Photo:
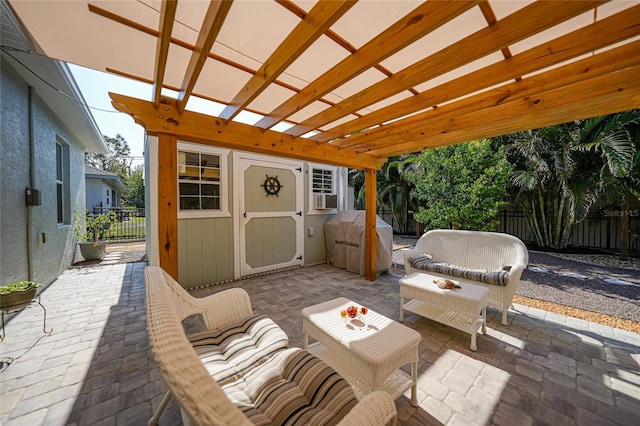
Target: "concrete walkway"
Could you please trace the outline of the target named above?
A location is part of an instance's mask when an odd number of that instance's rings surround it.
[[[413,315],[408,315],[405,324],[419,331],[423,337],[420,348],[418,408],[411,407],[406,397],[396,400],[402,424],[525,425],[541,424],[562,425],[628,425],[640,423],[640,335],[517,305],[509,315],[509,326],[500,326],[498,312],[489,311],[488,335],[478,337],[478,352],[469,351],[469,335]],[[166,389],[150,353],[145,327],[144,262],[69,269],[40,295],[47,312],[47,328],[53,328],[53,335],[43,335],[42,309],[38,306],[23,310],[7,324],[5,341],[0,344],[0,357],[11,364],[0,373],[0,425],[142,425],[148,421]],[[302,346],[302,307],[340,296],[348,297],[392,318],[398,318],[398,276],[384,274],[375,282],[367,282],[356,275],[325,265],[314,267],[282,272],[195,291],[199,296],[238,285],[251,294],[254,311],[269,315],[289,334],[291,346]],[[172,400],[160,419],[160,425],[181,425],[178,408]]]

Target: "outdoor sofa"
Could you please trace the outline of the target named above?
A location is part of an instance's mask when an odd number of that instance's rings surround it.
[[[169,390],[149,424],[156,424],[161,413],[171,396],[175,398],[180,407],[184,424],[211,425],[377,425],[394,424],[397,414],[394,402],[388,394],[378,391],[371,393],[358,402],[350,386],[335,370],[315,356],[300,348],[289,348],[287,335],[268,317],[253,314],[249,297],[245,290],[237,288],[227,290],[202,298],[194,298],[160,267],[148,266],[145,270],[147,301],[148,334],[156,361]]]
[[[502,311],[501,323],[507,326],[507,312],[510,307],[522,274],[528,263],[528,251],[523,242],[514,236],[502,233],[460,230],[431,230],[422,235],[413,249],[405,251],[404,255],[406,276],[415,272],[424,272],[434,276],[483,286],[489,289],[489,300],[488,305]]]

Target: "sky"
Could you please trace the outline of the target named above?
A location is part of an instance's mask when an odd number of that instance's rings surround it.
[[[143,164],[144,151],[144,131],[143,127],[135,123],[131,117],[114,109],[111,104],[111,100],[108,93],[113,92],[141,99],[151,100],[152,94],[152,85],[104,72],[94,70],[68,63],[68,65],[102,134],[114,138],[118,133],[127,141],[134,159],[133,164]],[[191,96],[187,102],[186,109],[216,116],[224,109],[224,105]],[[247,124],[253,124],[260,120],[263,116],[242,110],[233,120],[239,122]],[[271,130],[283,131],[292,125],[282,121],[275,126]],[[163,89],[161,94],[177,99],[177,93],[167,89]]]
[[[134,159],[133,164],[143,164],[144,146],[144,131],[143,127],[135,123],[131,117],[114,109],[108,94],[110,91],[144,99],[150,99],[152,89],[150,85],[110,74],[70,64],[68,65],[102,134],[114,138],[118,133],[127,141]]]

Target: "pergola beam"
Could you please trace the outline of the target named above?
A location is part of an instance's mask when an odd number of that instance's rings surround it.
[[[136,30],[154,37],[160,37],[160,33],[154,29],[128,19],[92,4],[87,5],[91,12],[132,29]],[[256,70],[225,58],[212,52],[208,52],[208,58],[230,66],[234,68],[250,74],[255,74]],[[106,70],[135,80],[152,83],[152,81],[143,77],[124,72],[108,67]],[[170,42],[175,45],[191,51],[195,51],[195,46],[175,37],[171,37]],[[300,89],[284,82],[276,79],[273,83],[297,93]],[[215,99],[198,93],[199,97],[221,103],[225,101]],[[317,100],[331,106],[335,104],[327,99],[322,98]],[[179,93],[180,88],[168,87]],[[246,111],[254,112],[247,108]]]
[[[232,4],[233,0],[212,0],[210,3],[197,39],[195,47],[190,59],[186,70],[178,97],[178,111],[183,112],[206,60]]]
[[[161,7],[158,32],[159,36],[157,40],[154,76],[152,101],[155,107],[159,105],[166,67],[167,60],[173,25],[177,8],[177,0],[164,0]]]
[[[429,134],[424,134],[421,139],[408,142],[394,143],[387,147],[367,151],[374,155],[390,156],[485,138],[514,133],[520,131],[555,125],[578,119],[584,119],[636,108],[640,105],[640,65],[571,84],[506,103],[499,103],[492,107],[487,107],[471,113],[457,115],[441,121],[432,122]]]
[[[155,108],[151,102],[114,93],[110,93],[112,104],[116,110],[129,114],[135,122],[141,125],[151,134],[170,134],[187,141],[283,157],[360,169],[370,168],[376,170],[381,168],[387,158],[380,158],[346,149],[341,150],[326,144],[322,145],[306,140],[294,142],[290,136],[274,131],[264,131],[257,127],[232,121],[228,123],[221,119],[204,114],[188,111],[180,113],[174,100],[163,98],[159,108]]]
[[[221,113],[220,117],[226,120],[231,120],[253,100],[261,93],[291,64],[310,46],[321,36],[342,16],[355,4],[355,0],[320,0],[279,46],[250,79]]]
[[[453,80],[442,85],[425,91],[416,96],[397,102],[361,117],[342,124],[310,138],[319,142],[327,142],[339,135],[350,134],[360,129],[370,127],[388,120],[391,115],[406,116],[429,107],[458,98],[511,79],[519,80],[519,76],[526,75],[588,53],[601,49],[628,38],[640,35],[640,28],[637,24],[640,20],[640,6],[636,6],[556,39],[513,56],[507,61],[501,61]],[[349,147],[363,144],[357,140],[381,132],[389,133],[386,125],[379,128],[375,128],[351,137],[335,141],[334,146]],[[421,114],[408,119],[418,121],[423,119]]]
[[[427,2],[422,4],[332,68],[275,109],[255,125],[265,129],[273,126],[295,112],[305,107],[314,101],[380,62],[420,38],[476,5],[478,1],[449,1],[445,2]]]
[[[383,80],[343,100],[330,109],[326,109],[305,120],[287,131],[288,135],[299,136],[345,116],[424,82],[437,77],[455,69],[558,24],[596,7],[605,1],[552,2],[536,2],[517,11],[492,25],[481,30],[398,72],[391,77]]]
[[[433,134],[431,130],[462,114],[469,113],[527,97],[537,96],[542,92],[552,90],[569,84],[573,84],[626,68],[640,65],[640,40],[602,53],[526,79],[504,85],[486,92],[451,103],[436,109],[432,109],[405,119],[372,130],[347,139],[349,143],[341,146],[344,148],[349,147],[360,151],[372,149],[379,149],[409,140],[420,140],[429,134]],[[584,94],[571,93],[567,99],[569,101],[576,97],[580,97]]]

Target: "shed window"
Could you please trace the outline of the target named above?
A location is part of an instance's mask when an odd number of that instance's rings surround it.
[[[331,169],[312,168],[312,192],[315,194],[330,194],[334,193],[335,170]]]
[[[180,210],[221,210],[221,155],[215,154],[186,151],[178,151],[178,168],[179,202]]]

